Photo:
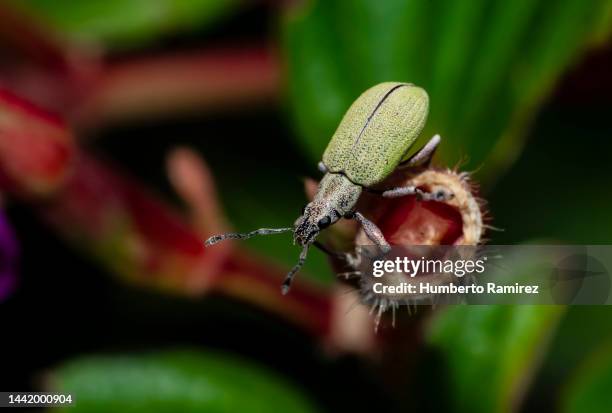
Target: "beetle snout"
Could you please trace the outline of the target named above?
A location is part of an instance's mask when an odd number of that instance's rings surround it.
[[[319,232],[319,229],[316,224],[311,221],[307,216],[303,216],[298,219],[294,233],[294,242],[298,244],[303,246],[310,243],[315,239]]]

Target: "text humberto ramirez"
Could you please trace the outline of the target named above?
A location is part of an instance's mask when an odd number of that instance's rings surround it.
[[[397,257],[393,260],[375,260],[372,264],[372,274],[376,279],[389,274],[404,274],[413,278],[420,274],[424,275],[451,274],[459,278],[469,275],[484,273],[487,256],[474,260],[428,259],[411,259],[407,257]],[[447,284],[431,284],[427,282],[422,282],[418,285],[406,282],[388,285],[382,282],[377,282],[372,285],[373,293],[380,294],[481,294],[485,293],[496,294],[539,294],[539,285],[522,285],[518,283],[511,285],[503,285],[490,282],[486,286],[476,284],[466,285],[456,285],[452,282]]]

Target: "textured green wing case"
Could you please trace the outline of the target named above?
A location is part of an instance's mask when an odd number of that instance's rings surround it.
[[[323,162],[330,172],[343,172],[352,182],[366,187],[371,186],[385,179],[397,166],[406,152],[418,137],[426,121],[428,110],[428,95],[423,89],[409,84],[392,82],[386,82],[374,86],[363,93],[349,108],[323,154]]]

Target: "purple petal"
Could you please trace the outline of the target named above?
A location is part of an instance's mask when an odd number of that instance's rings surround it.
[[[19,253],[19,247],[14,232],[3,211],[0,209],[0,301],[4,299],[13,291],[16,284],[17,266],[17,261]]]

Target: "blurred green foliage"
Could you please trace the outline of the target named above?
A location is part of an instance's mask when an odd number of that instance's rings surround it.
[[[578,372],[567,390],[563,406],[563,411],[570,413],[600,413],[609,412],[612,407],[612,341],[608,341],[603,343],[600,349],[593,354],[584,364]]]
[[[47,22],[53,27],[74,40],[97,43],[116,49],[124,49],[147,44],[165,34],[193,30],[207,26],[233,10],[240,4],[240,0],[100,0],[74,1],[36,0],[25,0],[23,5]]]
[[[564,309],[564,306],[454,306],[437,313],[431,323],[429,330],[429,343],[443,354],[452,391],[448,396],[451,400],[454,412],[496,412],[509,411],[521,400],[526,387],[539,364],[539,360]]]
[[[603,188],[609,187],[612,171],[609,167],[609,155],[612,150],[609,121],[609,107],[596,103],[584,104],[570,103],[548,105],[538,118],[530,137],[529,143],[509,173],[499,179],[487,195],[494,225],[506,230],[492,233],[495,244],[513,244],[524,240],[543,239],[572,244],[610,244],[612,240],[612,216],[610,212],[612,204],[612,192]]]
[[[540,410],[545,406],[551,406],[560,411],[585,412],[597,411],[588,409],[586,403],[598,404],[604,409],[599,411],[608,411],[612,403],[609,390],[606,395],[597,393],[597,388],[590,389],[591,385],[596,385],[596,381],[588,380],[589,371],[585,366],[591,365],[593,360],[597,360],[597,364],[603,369],[608,369],[608,375],[612,370],[612,365],[600,362],[605,361],[605,353],[609,353],[612,349],[612,329],[609,324],[612,314],[612,306],[568,306],[566,311],[557,328],[550,346],[543,354],[544,359],[541,367],[527,394],[526,404],[532,411]],[[578,391],[584,394],[584,398],[578,404],[575,400]]]
[[[452,165],[467,158],[470,167],[483,167],[482,176],[489,177],[495,170],[507,166],[521,151],[525,131],[540,105],[559,77],[589,46],[606,38],[612,28],[612,2],[605,0],[586,1],[564,0],[553,2],[534,0],[501,1],[497,2],[475,1],[336,0],[332,1],[305,1],[305,5],[294,9],[286,16],[283,27],[284,49],[289,71],[289,95],[300,141],[314,162],[318,159],[348,106],[364,90],[376,83],[390,80],[411,82],[423,87],[429,92],[431,101],[430,119],[424,132],[425,138],[440,132],[445,142],[439,147],[444,163]]]
[[[266,412],[309,413],[317,410],[296,390],[280,378],[262,368],[226,355],[188,351],[174,351],[128,356],[92,356],[71,361],[57,369],[51,379],[55,390],[75,394],[76,405],[64,409],[71,412],[208,412],[226,413],[233,412]]]

